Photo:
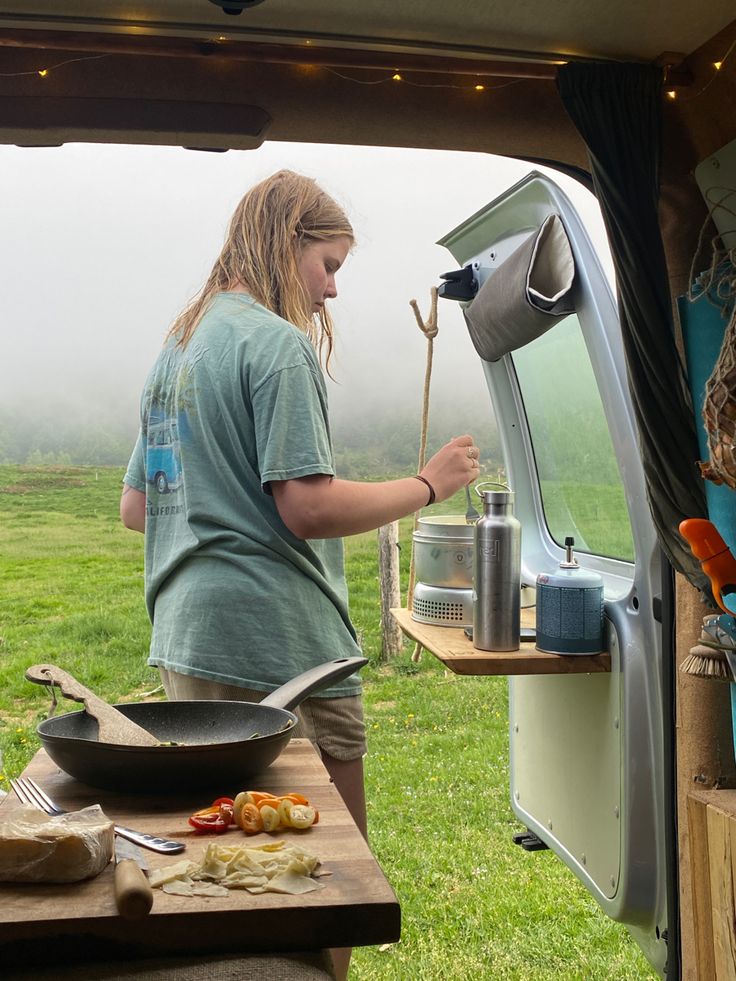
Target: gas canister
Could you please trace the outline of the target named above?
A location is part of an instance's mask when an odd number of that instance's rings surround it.
[[[565,538],[566,557],[559,565],[558,572],[538,574],[536,582],[537,591],[536,598],[536,646],[540,651],[566,655],[587,655],[599,653],[603,650],[603,582],[601,576],[594,572],[582,569],[573,555],[574,538]]]

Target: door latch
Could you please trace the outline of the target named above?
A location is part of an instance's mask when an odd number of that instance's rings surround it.
[[[444,298],[460,301],[470,301],[474,298],[478,290],[478,282],[471,264],[460,269],[443,274],[439,277],[445,281],[438,287],[438,296]]]

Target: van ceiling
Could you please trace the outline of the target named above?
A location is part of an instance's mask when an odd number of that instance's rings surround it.
[[[556,56],[651,61],[665,52],[689,54],[733,20],[733,0],[672,0],[668,3],[643,3],[639,0],[518,0],[514,3],[491,3],[474,0],[401,0],[364,0],[360,4],[344,0],[266,0],[236,16],[228,15],[212,0],[139,0],[135,3],[112,0],[18,0],[0,0],[0,30],[66,31],[214,40],[222,33],[232,40],[302,44],[307,40],[338,47],[470,57],[554,60]]]

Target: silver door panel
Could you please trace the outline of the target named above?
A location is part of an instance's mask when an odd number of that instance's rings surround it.
[[[510,677],[510,775],[512,807],[519,820],[537,834],[570,868],[612,918],[626,923],[652,963],[661,971],[666,957],[666,878],[662,691],[660,685],[661,641],[652,606],[660,584],[659,552],[649,510],[628,388],[619,323],[614,297],[587,235],[567,197],[553,182],[534,172],[441,240],[461,266],[472,262],[480,285],[552,211],[562,216],[576,263],[576,312],[609,429],[625,494],[636,558],[634,564],[598,555],[579,556],[581,564],[602,574],[612,665],[611,674]],[[516,515],[522,523],[522,579],[532,585],[538,573],[553,570],[564,551],[548,532],[523,400],[511,355],[483,365],[499,429],[507,475],[516,495]]]

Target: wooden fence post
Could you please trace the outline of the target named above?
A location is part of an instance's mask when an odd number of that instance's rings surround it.
[[[402,649],[402,631],[390,613],[390,609],[400,607],[399,552],[399,522],[395,521],[378,528],[379,571],[382,647],[382,657],[386,658],[398,655]]]

